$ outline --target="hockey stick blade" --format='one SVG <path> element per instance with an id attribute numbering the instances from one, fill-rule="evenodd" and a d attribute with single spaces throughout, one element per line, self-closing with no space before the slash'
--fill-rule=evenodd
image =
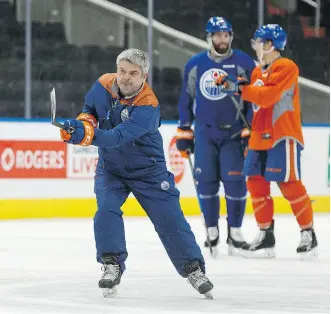
<path id="1" fill-rule="evenodd" d="M 57 127 L 65 130 L 70 134 L 74 132 L 75 130 L 74 128 L 70 127 L 71 128 L 66 128 L 63 124 L 56 121 L 56 98 L 55 87 L 52 85 L 50 85 L 50 95 L 51 113 L 51 124 Z"/>
<path id="2" fill-rule="evenodd" d="M 51 113 L 51 121 L 52 123 L 55 122 L 56 114 L 56 100 L 55 87 L 52 85 L 50 85 L 50 97 Z"/>

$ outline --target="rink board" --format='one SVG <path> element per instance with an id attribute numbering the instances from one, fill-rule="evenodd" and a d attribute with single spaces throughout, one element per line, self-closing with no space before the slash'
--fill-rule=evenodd
<path id="1" fill-rule="evenodd" d="M 95 169 L 98 159 L 97 147 L 91 146 L 85 147 L 70 145 L 60 141 L 58 129 L 53 126 L 48 122 L 40 122 L 34 121 L 24 122 L 16 120 L 12 121 L 4 121 L 0 119 L 0 219 L 60 217 L 93 217 L 96 210 L 94 190 L 94 181 Z M 307 126 L 303 128 L 305 143 L 305 148 L 301 156 L 302 180 L 313 202 L 315 212 L 330 212 L 329 188 L 330 176 L 329 126 L 323 126 Z M 163 138 L 163 147 L 168 170 L 174 174 L 176 186 L 180 192 L 182 209 L 185 215 L 190 216 L 200 214 L 191 172 L 187 159 L 181 157 L 176 147 L 176 123 L 168 123 L 161 124 L 160 131 Z M 276 183 L 271 183 L 271 195 L 275 201 L 275 213 L 287 214 L 291 212 L 289 204 L 282 196 Z M 142 216 L 146 214 L 131 194 L 122 209 L 127 216 Z M 222 183 L 219 192 L 221 200 L 221 213 L 225 215 L 224 189 Z M 252 214 L 251 202 L 248 198 L 246 213 Z"/>
<path id="2" fill-rule="evenodd" d="M 27 199 L 25 200 L 0 200 L 0 219 L 34 218 L 65 218 L 93 217 L 96 210 L 96 203 L 94 199 L 55 199 L 51 200 L 47 199 L 41 200 Z M 125 216 L 145 216 L 145 213 L 137 201 L 133 198 L 128 198 L 128 199 L 122 208 Z M 186 216 L 192 216 L 200 214 L 198 203 L 195 198 L 182 198 L 181 201 L 182 210 Z M 314 212 L 330 212 L 330 198 L 327 196 L 312 197 Z M 274 197 L 275 214 L 288 214 L 292 213 L 288 202 L 283 197 Z M 246 214 L 252 214 L 252 208 L 250 199 L 248 197 L 246 209 Z M 221 214 L 224 215 L 226 206 L 224 198 L 221 198 Z"/>

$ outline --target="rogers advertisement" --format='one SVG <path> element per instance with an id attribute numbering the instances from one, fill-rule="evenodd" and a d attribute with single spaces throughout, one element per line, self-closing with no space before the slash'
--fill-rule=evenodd
<path id="1" fill-rule="evenodd" d="M 29 140 L 25 141 L 15 140 L 0 140 L 0 178 L 26 179 L 50 178 L 89 179 L 93 179 L 98 159 L 98 154 L 97 147 L 91 146 L 86 147 L 73 145 L 68 145 L 60 141 L 37 141 Z M 184 161 L 176 147 L 176 138 L 173 136 L 168 147 L 169 170 L 174 173 L 176 185 L 181 182 L 185 171 L 185 165 Z"/>
<path id="2" fill-rule="evenodd" d="M 11 178 L 15 179 L 20 178 L 34 179 L 43 178 L 93 179 L 98 159 L 98 154 L 97 147 L 91 146 L 86 147 L 73 145 L 68 145 L 60 141 L 37 141 L 29 140 L 25 141 L 15 140 L 0 140 L 0 178 Z M 168 154 L 170 171 L 174 173 L 176 185 L 182 180 L 185 170 L 185 166 L 184 161 L 176 147 L 176 138 L 173 137 L 168 147 Z"/>
<path id="3" fill-rule="evenodd" d="M 28 141 L 13 140 L 9 141 L 0 141 L 0 178 L 66 178 L 66 172 L 67 148 L 65 143 L 56 141 Z"/>

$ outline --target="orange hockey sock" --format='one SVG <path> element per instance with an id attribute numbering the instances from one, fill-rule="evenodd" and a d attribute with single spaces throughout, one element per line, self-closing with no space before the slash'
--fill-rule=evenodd
<path id="1" fill-rule="evenodd" d="M 306 190 L 301 181 L 293 181 L 289 182 L 284 182 L 278 183 L 280 189 L 284 197 L 289 201 L 294 215 L 295 215 L 299 225 L 302 229 L 306 229 L 312 227 L 313 217 L 313 211 L 311 201 L 307 194 Z"/>
<path id="2" fill-rule="evenodd" d="M 252 176 L 248 178 L 247 185 L 248 190 L 251 195 L 252 203 L 256 220 L 260 228 L 266 228 L 270 226 L 272 222 L 273 218 L 274 211 L 273 206 L 273 200 L 270 195 L 270 182 L 266 181 L 264 177 L 260 176 Z"/>

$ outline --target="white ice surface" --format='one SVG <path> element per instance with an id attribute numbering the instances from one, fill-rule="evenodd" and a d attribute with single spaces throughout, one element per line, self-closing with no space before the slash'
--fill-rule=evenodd
<path id="1" fill-rule="evenodd" d="M 206 261 L 208 276 L 215 286 L 213 291 L 214 301 L 206 300 L 195 291 L 186 281 L 177 274 L 166 254 L 148 218 L 125 218 L 127 244 L 129 255 L 126 271 L 123 276 L 117 299 L 104 299 L 97 285 L 101 275 L 100 265 L 95 261 L 95 251 L 92 219 L 57 220 L 24 220 L 0 221 L 0 313 L 48 313 L 88 313 L 92 314 L 111 313 L 145 313 L 149 314 L 182 313 L 192 314 L 205 313 L 330 313 L 330 230 L 329 214 L 315 215 L 315 228 L 319 243 L 319 259 L 315 261 L 300 261 L 295 251 L 300 238 L 299 229 L 293 216 L 276 216 L 275 230 L 276 236 L 276 258 L 272 260 L 252 260 L 226 256 L 226 227 L 224 217 L 220 222 L 221 234 L 220 254 L 216 260 L 211 258 L 207 249 L 203 250 Z M 247 216 L 244 221 L 243 233 L 250 242 L 255 237 L 257 230 L 253 216 Z M 204 230 L 200 216 L 188 219 L 200 245 L 204 240 Z"/>

